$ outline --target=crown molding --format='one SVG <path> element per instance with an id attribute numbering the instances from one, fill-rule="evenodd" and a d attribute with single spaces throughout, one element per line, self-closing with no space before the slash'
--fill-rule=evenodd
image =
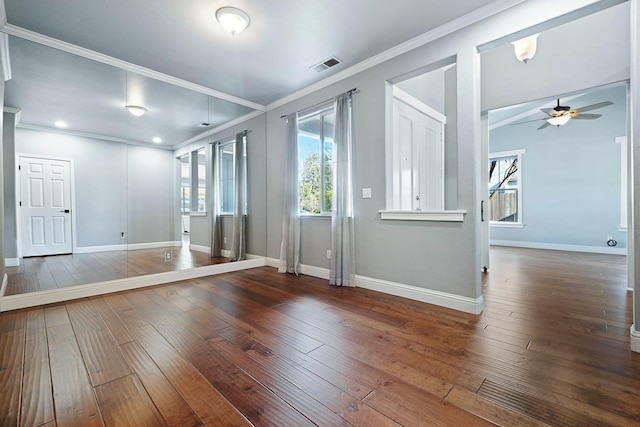
<path id="1" fill-rule="evenodd" d="M 261 111 L 266 111 L 266 106 L 197 84 L 134 64 L 103 54 L 32 31 L 7 23 L 1 28 L 4 33 L 18 37 L 89 59 L 148 77 L 187 89 L 250 108 Z"/>
<path id="2" fill-rule="evenodd" d="M 7 23 L 6 10 L 5 6 L 5 2 L 4 0 L 0 0 L 0 31 L 4 28 Z"/>
<path id="3" fill-rule="evenodd" d="M 147 143 L 130 140 L 123 138 L 109 136 L 93 133 L 54 128 L 43 126 L 22 123 L 16 126 L 18 128 L 68 135 L 72 136 L 89 138 L 112 142 L 124 143 L 125 144 L 165 150 L 172 150 L 171 146 Z"/>
<path id="4" fill-rule="evenodd" d="M 177 144 L 172 147 L 175 150 L 179 149 L 192 143 L 213 135 L 217 133 L 227 129 L 231 127 L 249 120 L 260 115 L 264 113 L 263 111 L 254 111 L 243 116 L 237 118 L 211 129 L 206 131 L 187 140 Z"/>
<path id="5" fill-rule="evenodd" d="M 335 74 L 271 103 L 267 105 L 267 111 L 277 108 L 302 97 L 352 76 L 398 56 L 473 24 L 524 2 L 526 0 L 498 0 L 449 22 L 378 54 Z"/>
<path id="6" fill-rule="evenodd" d="M 2 64 L 3 76 L 5 81 L 11 80 L 12 76 L 9 47 L 8 40 L 8 35 L 5 33 L 0 33 L 0 61 Z"/>

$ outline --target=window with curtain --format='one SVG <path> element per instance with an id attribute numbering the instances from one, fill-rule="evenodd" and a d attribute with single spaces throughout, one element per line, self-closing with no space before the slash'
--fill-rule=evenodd
<path id="1" fill-rule="evenodd" d="M 218 154 L 217 158 L 218 162 L 217 168 L 219 175 L 220 214 L 233 214 L 234 208 L 234 204 L 235 166 L 234 168 L 236 154 L 234 145 L 235 139 L 231 139 L 217 145 Z M 246 151 L 241 155 L 246 156 Z M 246 204 L 244 210 L 246 213 Z"/>
<path id="2" fill-rule="evenodd" d="M 304 215 L 313 215 L 330 214 L 332 210 L 332 199 L 334 164 L 334 124 L 335 116 L 333 102 L 328 102 L 310 111 L 300 113 L 298 119 L 298 173 L 300 208 L 300 213 Z"/>
<path id="3" fill-rule="evenodd" d="M 196 157 L 197 161 L 195 167 L 196 165 L 194 172 L 197 173 L 197 209 L 194 209 L 198 212 L 206 212 L 206 148 L 204 147 L 196 151 Z"/>

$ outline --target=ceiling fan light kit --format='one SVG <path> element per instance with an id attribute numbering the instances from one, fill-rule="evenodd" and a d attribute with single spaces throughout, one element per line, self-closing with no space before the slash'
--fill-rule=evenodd
<path id="1" fill-rule="evenodd" d="M 514 49 L 515 55 L 518 60 L 526 64 L 535 55 L 537 48 L 537 39 L 540 34 L 534 34 L 534 35 L 512 42 Z"/>
<path id="2" fill-rule="evenodd" d="M 546 119 L 547 123 L 548 123 L 555 126 L 560 126 L 566 124 L 571 118 L 571 114 L 564 114 L 556 116 L 550 117 Z"/>
<path id="3" fill-rule="evenodd" d="M 223 28 L 234 36 L 244 30 L 249 25 L 250 21 L 248 14 L 241 10 L 233 7 L 221 7 L 216 12 L 216 18 Z"/>
<path id="4" fill-rule="evenodd" d="M 605 101 L 574 109 L 569 106 L 561 106 L 558 98 L 557 105 L 553 108 L 544 108 L 540 110 L 548 116 L 548 117 L 511 123 L 511 125 L 515 125 L 538 121 L 546 121 L 536 130 L 540 130 L 552 125 L 559 127 L 567 123 L 572 119 L 587 120 L 594 120 L 603 116 L 600 114 L 585 114 L 585 112 L 613 105 L 613 102 L 609 101 Z"/>

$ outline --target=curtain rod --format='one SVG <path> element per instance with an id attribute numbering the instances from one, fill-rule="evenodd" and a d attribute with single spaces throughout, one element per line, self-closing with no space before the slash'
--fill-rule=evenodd
<path id="1" fill-rule="evenodd" d="M 234 138 L 234 136 L 230 136 L 230 137 L 217 140 L 211 142 L 208 144 L 216 144 L 223 141 L 230 140 L 233 138 Z M 251 130 L 247 129 L 236 133 L 236 135 L 238 134 L 242 134 L 247 135 L 247 134 L 252 132 Z"/>
<path id="2" fill-rule="evenodd" d="M 309 109 L 327 102 L 328 101 L 329 101 L 334 98 L 330 98 L 328 99 L 320 102 L 304 109 L 305 110 Z M 356 88 L 354 88 L 350 90 L 343 93 L 347 93 L 352 94 L 358 93 L 361 91 Z M 281 119 L 285 119 L 287 117 L 286 113 L 285 115 L 280 116 Z"/>

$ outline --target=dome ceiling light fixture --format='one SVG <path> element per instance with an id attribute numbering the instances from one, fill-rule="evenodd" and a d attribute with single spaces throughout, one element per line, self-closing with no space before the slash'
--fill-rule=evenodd
<path id="1" fill-rule="evenodd" d="M 148 110 L 144 107 L 137 105 L 126 105 L 125 108 L 133 115 L 137 117 L 143 116 Z"/>
<path id="2" fill-rule="evenodd" d="M 221 7 L 216 12 L 216 18 L 223 28 L 234 36 L 244 30 L 249 25 L 250 21 L 248 14 L 241 10 L 233 7 Z"/>
<path id="3" fill-rule="evenodd" d="M 537 46 L 537 39 L 540 34 L 534 34 L 534 35 L 512 42 L 512 44 L 514 47 L 515 55 L 518 60 L 526 64 L 536 54 Z"/>

